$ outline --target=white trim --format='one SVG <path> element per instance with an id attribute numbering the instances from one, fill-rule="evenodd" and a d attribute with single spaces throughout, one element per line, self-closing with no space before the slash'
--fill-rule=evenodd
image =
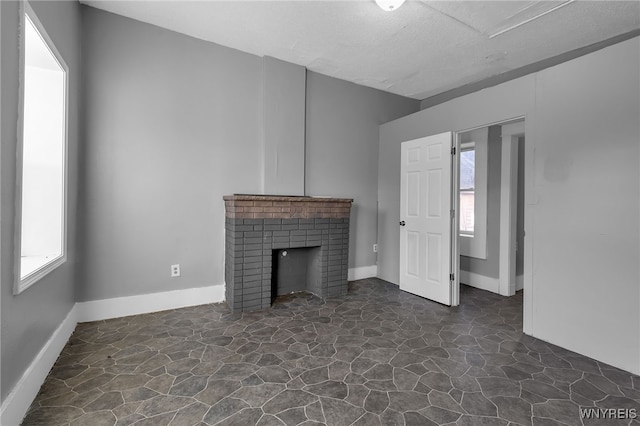
<path id="1" fill-rule="evenodd" d="M 450 307 L 459 306 L 460 302 L 460 237 L 459 233 L 460 225 L 459 189 L 460 185 L 459 180 L 459 155 L 451 155 L 451 179 L 452 183 L 451 190 L 451 210 L 459 213 L 453 215 L 450 221 L 450 238 L 451 242 L 450 259 L 450 267 L 449 271 L 454 277 L 453 281 L 450 281 Z M 460 153 L 460 136 L 457 133 L 452 140 L 453 153 Z"/>
<path id="2" fill-rule="evenodd" d="M 63 254 L 48 262 L 24 277 L 16 280 L 14 284 L 14 296 L 19 294 L 56 269 L 64 264 L 67 260 L 66 251 L 66 247 L 62 249 L 65 251 Z M 21 264 L 17 271 L 21 271 L 22 267 L 21 258 L 17 262 Z M 63 246 L 66 246 L 66 238 L 63 234 Z"/>
<path id="3" fill-rule="evenodd" d="M 535 112 L 529 112 L 525 117 L 525 141 L 524 146 L 525 152 L 524 157 L 525 165 L 524 170 L 525 200 L 524 211 L 525 233 L 523 242 L 524 246 L 523 309 L 523 333 L 533 336 L 535 335 L 533 305 L 533 298 L 535 293 L 535 289 L 533 277 L 533 230 L 535 207 L 536 201 L 534 180 L 535 178 L 535 118 Z"/>
<path id="4" fill-rule="evenodd" d="M 489 36 L 488 38 L 492 39 L 500 35 L 513 30 L 540 18 L 559 9 L 568 5 L 576 1 L 577 0 L 568 0 L 551 8 L 540 13 L 530 18 L 526 19 L 499 31 Z"/>
<path id="5" fill-rule="evenodd" d="M 19 91 L 17 132 L 18 140 L 16 156 L 16 186 L 17 190 L 15 195 L 14 264 L 15 278 L 14 276 L 13 294 L 18 295 L 67 261 L 68 205 L 68 168 L 69 104 L 69 68 L 35 12 L 27 1 L 21 1 L 19 8 L 20 17 L 19 34 Z M 22 194 L 24 135 L 24 120 L 25 72 L 26 40 L 25 29 L 28 19 L 34 27 L 36 31 L 64 73 L 63 138 L 63 148 L 62 221 L 61 225 L 62 229 L 61 252 L 60 256 L 48 262 L 32 273 L 24 277 L 21 276 L 22 267 L 21 263 L 22 255 Z"/>
<path id="6" fill-rule="evenodd" d="M 351 268 L 348 269 L 348 281 L 352 281 L 361 279 L 377 277 L 377 265 L 372 265 L 370 266 Z"/>
<path id="7" fill-rule="evenodd" d="M 77 302 L 77 322 L 83 322 L 94 321 L 155 312 L 205 304 L 221 302 L 225 300 L 225 286 L 221 284 L 211 286 L 138 295 L 82 302 Z"/>
<path id="8" fill-rule="evenodd" d="M 75 304 L 62 322 L 54 332 L 24 373 L 18 382 L 4 401 L 0 410 L 0 424 L 7 425 L 16 425 L 20 424 L 29 407 L 37 395 L 41 387 L 59 355 L 71 336 L 76 326 L 77 307 Z"/>
<path id="9" fill-rule="evenodd" d="M 164 292 L 75 303 L 67 315 L 31 363 L 0 407 L 0 425 L 19 425 L 22 420 L 64 347 L 68 342 L 75 328 L 77 323 L 107 319 L 212 303 L 222 302 L 225 298 L 225 284 Z"/>
<path id="10" fill-rule="evenodd" d="M 504 123 L 501 127 L 501 166 L 500 199 L 499 284 L 499 294 L 506 296 L 514 295 L 516 290 L 516 246 L 517 198 L 518 154 L 518 139 L 525 134 L 525 119 L 519 119 L 515 121 Z"/>
<path id="11" fill-rule="evenodd" d="M 500 184 L 500 221 L 499 270 L 500 294 L 506 296 L 515 295 L 516 241 L 517 195 L 518 155 L 518 137 L 507 130 L 511 125 L 502 127 L 501 179 Z"/>
<path id="12" fill-rule="evenodd" d="M 516 291 L 519 291 L 524 289 L 524 276 L 523 274 L 521 275 L 517 275 L 516 278 Z"/>
<path id="13" fill-rule="evenodd" d="M 469 286 L 499 294 L 499 279 L 486 276 L 464 270 L 460 270 L 460 283 L 463 284 L 469 285 Z"/>

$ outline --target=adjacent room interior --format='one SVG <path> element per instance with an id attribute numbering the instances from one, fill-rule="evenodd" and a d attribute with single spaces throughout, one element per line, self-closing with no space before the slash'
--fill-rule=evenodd
<path id="1" fill-rule="evenodd" d="M 391 12 L 371 1 L 305 2 L 200 2 L 0 1 L 1 161 L 0 424 L 38 424 L 274 424 L 511 424 L 580 424 L 592 415 L 631 421 L 640 408 L 640 4 L 634 1 L 486 2 L 407 1 Z"/>
<path id="2" fill-rule="evenodd" d="M 521 118 L 465 131 L 458 133 L 460 154 L 458 158 L 459 166 L 459 216 L 460 283 L 510 297 L 524 288 L 524 239 L 525 195 L 524 175 L 525 153 L 525 122 Z"/>

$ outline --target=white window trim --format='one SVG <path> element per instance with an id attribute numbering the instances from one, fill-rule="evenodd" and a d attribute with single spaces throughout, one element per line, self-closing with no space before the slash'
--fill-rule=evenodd
<path id="1" fill-rule="evenodd" d="M 16 202 L 14 258 L 14 295 L 19 294 L 63 264 L 67 261 L 67 217 L 68 209 L 67 205 L 68 185 L 68 115 L 69 79 L 69 68 L 32 8 L 27 1 L 22 1 L 20 5 L 19 66 L 19 88 L 18 109 L 16 163 Z M 64 86 L 64 137 L 63 174 L 62 255 L 54 259 L 21 279 L 21 269 L 22 187 L 23 157 L 23 145 L 25 70 L 25 39 L 26 13 L 65 73 Z"/>
<path id="2" fill-rule="evenodd" d="M 474 146 L 475 152 L 474 212 L 474 234 L 462 233 L 458 230 L 459 238 L 460 254 L 464 256 L 485 259 L 487 258 L 487 193 L 488 189 L 487 182 L 488 156 L 488 127 L 473 130 L 472 140 L 468 141 L 463 141 L 461 137 L 461 133 L 458 133 L 459 145 L 461 150 L 469 146 Z"/>
<path id="3" fill-rule="evenodd" d="M 463 151 L 471 151 L 471 150 L 475 151 L 475 142 L 471 141 L 471 142 L 460 143 L 460 148 L 459 146 L 460 154 L 460 163 L 461 161 Z M 474 224 L 474 231 L 470 232 L 459 229 L 460 236 L 473 237 L 475 233 L 475 222 Z M 474 197 L 474 222 L 475 220 L 476 213 L 475 210 L 475 192 L 476 194 L 475 185 L 475 174 L 474 176 L 474 185 L 473 189 Z M 468 191 L 459 190 L 460 194 Z M 474 172 L 475 170 L 475 163 L 474 165 Z M 460 178 L 458 181 L 460 182 Z"/>

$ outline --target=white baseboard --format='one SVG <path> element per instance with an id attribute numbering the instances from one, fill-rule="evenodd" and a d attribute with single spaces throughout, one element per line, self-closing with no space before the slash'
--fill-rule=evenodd
<path id="1" fill-rule="evenodd" d="M 77 303 L 77 322 L 88 322 L 161 311 L 205 304 L 225 301 L 225 285 L 221 284 L 211 286 L 147 294 L 90 301 Z"/>
<path id="2" fill-rule="evenodd" d="M 74 305 L 62 322 L 54 332 L 24 373 L 18 382 L 4 401 L 0 410 L 0 424 L 5 425 L 19 425 L 23 419 L 29 407 L 37 395 L 41 387 L 50 371 L 64 347 L 67 343 L 75 328 L 77 323 L 77 305 Z"/>
<path id="3" fill-rule="evenodd" d="M 460 282 L 467 285 L 484 290 L 499 294 L 499 279 L 486 276 L 474 273 L 468 271 L 460 270 Z"/>
<path id="4" fill-rule="evenodd" d="M 377 265 L 370 265 L 372 266 L 360 267 L 352 268 L 348 269 L 348 281 L 352 281 L 362 279 L 376 277 L 377 275 Z"/>
<path id="5" fill-rule="evenodd" d="M 51 369 L 73 332 L 78 323 L 147 313 L 224 301 L 225 297 L 225 285 L 218 285 L 157 293 L 76 303 L 43 347 L 0 407 L 0 425 L 19 425 L 40 389 Z"/>

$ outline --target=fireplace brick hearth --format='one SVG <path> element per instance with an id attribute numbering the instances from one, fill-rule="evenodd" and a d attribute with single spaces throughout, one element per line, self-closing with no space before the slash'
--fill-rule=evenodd
<path id="1" fill-rule="evenodd" d="M 313 263 L 318 270 L 313 274 L 315 278 L 306 284 L 306 290 L 322 298 L 345 295 L 347 291 L 348 254 L 349 250 L 349 222 L 352 199 L 256 195 L 232 195 L 224 197 L 226 217 L 225 277 L 226 285 L 226 300 L 233 311 L 246 311 L 270 308 L 274 291 L 273 263 L 275 250 L 318 247 L 318 260 Z"/>

